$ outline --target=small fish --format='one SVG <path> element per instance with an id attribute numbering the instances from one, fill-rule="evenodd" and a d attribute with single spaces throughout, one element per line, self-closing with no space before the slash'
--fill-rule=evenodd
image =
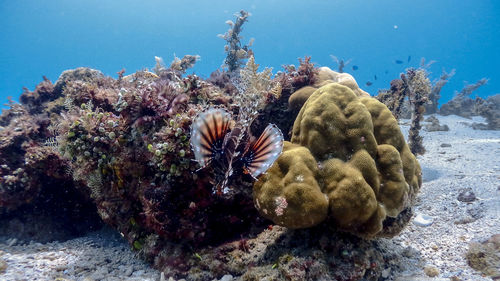
<path id="1" fill-rule="evenodd" d="M 371 86 L 373 83 L 371 81 L 367 81 L 366 84 L 366 86 Z"/>
<path id="2" fill-rule="evenodd" d="M 411 56 L 408 56 L 407 62 L 410 62 L 411 58 Z"/>
<path id="3" fill-rule="evenodd" d="M 248 141 L 248 128 L 237 122 L 233 122 L 233 118 L 229 112 L 222 108 L 211 107 L 197 116 L 191 126 L 191 137 L 190 142 L 196 160 L 200 165 L 202 169 L 210 165 L 214 168 L 215 190 L 217 194 L 222 194 L 228 191 L 226 187 L 233 172 L 248 174 L 254 178 L 266 172 L 282 152 L 284 138 L 279 128 L 273 124 L 269 124 L 258 139 L 242 147 L 241 145 Z"/>
<path id="4" fill-rule="evenodd" d="M 358 66 L 357 65 L 353 65 L 352 68 L 353 72 L 354 71 L 358 70 Z"/>
<path id="5" fill-rule="evenodd" d="M 395 60 L 395 63 L 397 64 L 401 64 L 404 62 L 400 60 Z"/>
<path id="6" fill-rule="evenodd" d="M 374 80 L 377 80 L 377 75 L 374 75 Z"/>

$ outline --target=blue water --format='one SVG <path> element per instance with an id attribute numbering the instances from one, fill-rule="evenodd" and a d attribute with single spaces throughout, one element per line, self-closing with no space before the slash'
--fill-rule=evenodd
<path id="1" fill-rule="evenodd" d="M 84 66 L 100 70 L 116 78 L 116 72 L 125 67 L 127 74 L 154 65 L 154 56 L 162 56 L 167 64 L 177 55 L 198 54 L 202 58 L 191 71 L 205 78 L 222 64 L 224 57 L 224 41 L 215 35 L 227 31 L 226 20 L 232 19 L 235 12 L 244 9 L 253 13 L 242 34 L 246 39 L 255 38 L 253 47 L 257 64 L 273 67 L 275 73 L 284 64 L 297 64 L 297 57 L 312 56 L 312 61 L 321 66 L 337 67 L 330 55 L 352 60 L 346 71 L 352 73 L 362 88 L 375 95 L 378 89 L 388 87 L 390 80 L 397 78 L 406 67 L 418 66 L 421 57 L 437 61 L 430 69 L 432 78 L 437 78 L 444 67 L 447 71 L 456 68 L 456 74 L 443 89 L 441 103 L 451 99 L 455 91 L 461 89 L 465 81 L 474 82 L 483 77 L 490 78 L 489 83 L 476 92 L 477 96 L 486 97 L 500 92 L 500 75 L 497 69 L 500 65 L 500 22 L 495 15 L 500 15 L 500 0 L 420 0 L 416 1 L 388 0 L 329 0 L 196 1 L 68 0 L 39 1 L 35 0 L 0 1 L 0 104 L 6 103 L 8 95 L 17 100 L 24 86 L 32 90 L 44 75 L 54 82 L 63 70 Z M 364 84 L 369 80 L 374 84 L 368 87 Z M 394 60 L 402 60 L 403 64 L 396 64 Z M 360 68 L 352 72 L 353 64 Z"/>

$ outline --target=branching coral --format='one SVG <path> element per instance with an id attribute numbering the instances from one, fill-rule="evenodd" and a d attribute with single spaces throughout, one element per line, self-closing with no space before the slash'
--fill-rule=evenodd
<path id="1" fill-rule="evenodd" d="M 239 110 L 239 114 L 238 119 L 242 121 L 245 127 L 249 127 L 257 116 L 260 110 L 264 108 L 271 98 L 276 99 L 280 97 L 282 88 L 280 84 L 273 82 L 271 78 L 272 72 L 272 68 L 265 68 L 262 72 L 258 72 L 259 65 L 255 63 L 253 56 L 251 56 L 246 64 L 245 68 L 241 69 L 239 77 L 234 81 L 237 83 L 233 83 L 238 90 L 238 94 L 234 98 L 235 103 Z"/>
<path id="2" fill-rule="evenodd" d="M 457 93 L 452 100 L 442 105 L 439 111 L 440 114 L 447 115 L 453 114 L 468 118 L 479 115 L 487 119 L 488 125 L 477 124 L 473 124 L 473 128 L 477 129 L 500 130 L 500 99 L 498 94 L 491 96 L 486 99 L 479 97 L 473 99 L 469 96 L 481 86 L 488 82 L 484 77 L 473 84 L 467 84 L 461 91 Z"/>
<path id="3" fill-rule="evenodd" d="M 484 85 L 488 82 L 488 79 L 486 78 L 482 78 L 475 83 L 473 84 L 469 84 L 465 85 L 461 91 L 456 96 L 463 97 L 469 96 L 480 87 Z"/>

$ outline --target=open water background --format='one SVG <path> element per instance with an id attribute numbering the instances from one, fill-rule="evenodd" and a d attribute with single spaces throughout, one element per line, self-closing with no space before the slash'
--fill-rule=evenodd
<path id="1" fill-rule="evenodd" d="M 184 0 L 180 1 L 154 0 L 143 1 L 129 0 L 53 0 L 49 1 L 27 0 L 0 0 L 0 104 L 5 104 L 8 95 L 17 100 L 24 86 L 32 90 L 44 75 L 54 82 L 62 71 L 82 66 L 98 69 L 114 77 L 124 67 L 127 74 L 155 65 L 154 56 L 162 56 L 167 64 L 176 56 L 181 57 L 186 54 L 198 54 L 202 58 L 191 71 L 204 78 L 221 66 L 225 57 L 223 40 L 217 37 L 229 28 L 224 22 L 229 19 L 234 20 L 234 13 L 244 8 L 252 14 L 243 29 L 244 42 L 255 37 L 253 48 L 257 63 L 280 71 L 283 64 L 297 64 L 299 57 L 312 56 L 312 61 L 322 66 L 337 67 L 330 55 L 352 60 L 345 70 L 352 73 L 362 88 L 375 95 L 378 89 L 389 87 L 389 81 L 397 77 L 407 67 L 418 66 L 422 57 L 437 61 L 430 69 L 432 78 L 438 78 L 442 70 L 456 69 L 456 74 L 442 90 L 441 104 L 451 99 L 456 91 L 461 89 L 465 81 L 474 82 L 484 77 L 489 78 L 489 83 L 476 92 L 477 96 L 486 97 L 500 92 L 500 19 L 500 1 L 490 0 L 378 0 L 270 0 L 248 1 L 239 0 L 223 1 Z M 367 81 L 374 83 L 369 87 L 365 86 Z M 352 70 L 353 65 L 359 66 L 357 71 Z"/>

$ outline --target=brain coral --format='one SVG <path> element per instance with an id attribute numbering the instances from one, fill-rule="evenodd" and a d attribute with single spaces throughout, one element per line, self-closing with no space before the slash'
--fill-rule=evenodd
<path id="1" fill-rule="evenodd" d="M 298 114 L 293 127 L 291 143 L 286 142 L 282 154 L 271 168 L 254 185 L 254 197 L 255 205 L 262 215 L 278 224 L 291 228 L 304 228 L 316 225 L 326 220 L 329 225 L 361 236 L 370 238 L 380 234 L 383 228 L 383 222 L 387 217 L 396 218 L 401 212 L 409 207 L 421 185 L 421 169 L 415 157 L 409 150 L 395 118 L 385 105 L 375 99 L 355 94 L 351 88 L 337 83 L 329 83 L 314 92 L 308 99 Z"/>

